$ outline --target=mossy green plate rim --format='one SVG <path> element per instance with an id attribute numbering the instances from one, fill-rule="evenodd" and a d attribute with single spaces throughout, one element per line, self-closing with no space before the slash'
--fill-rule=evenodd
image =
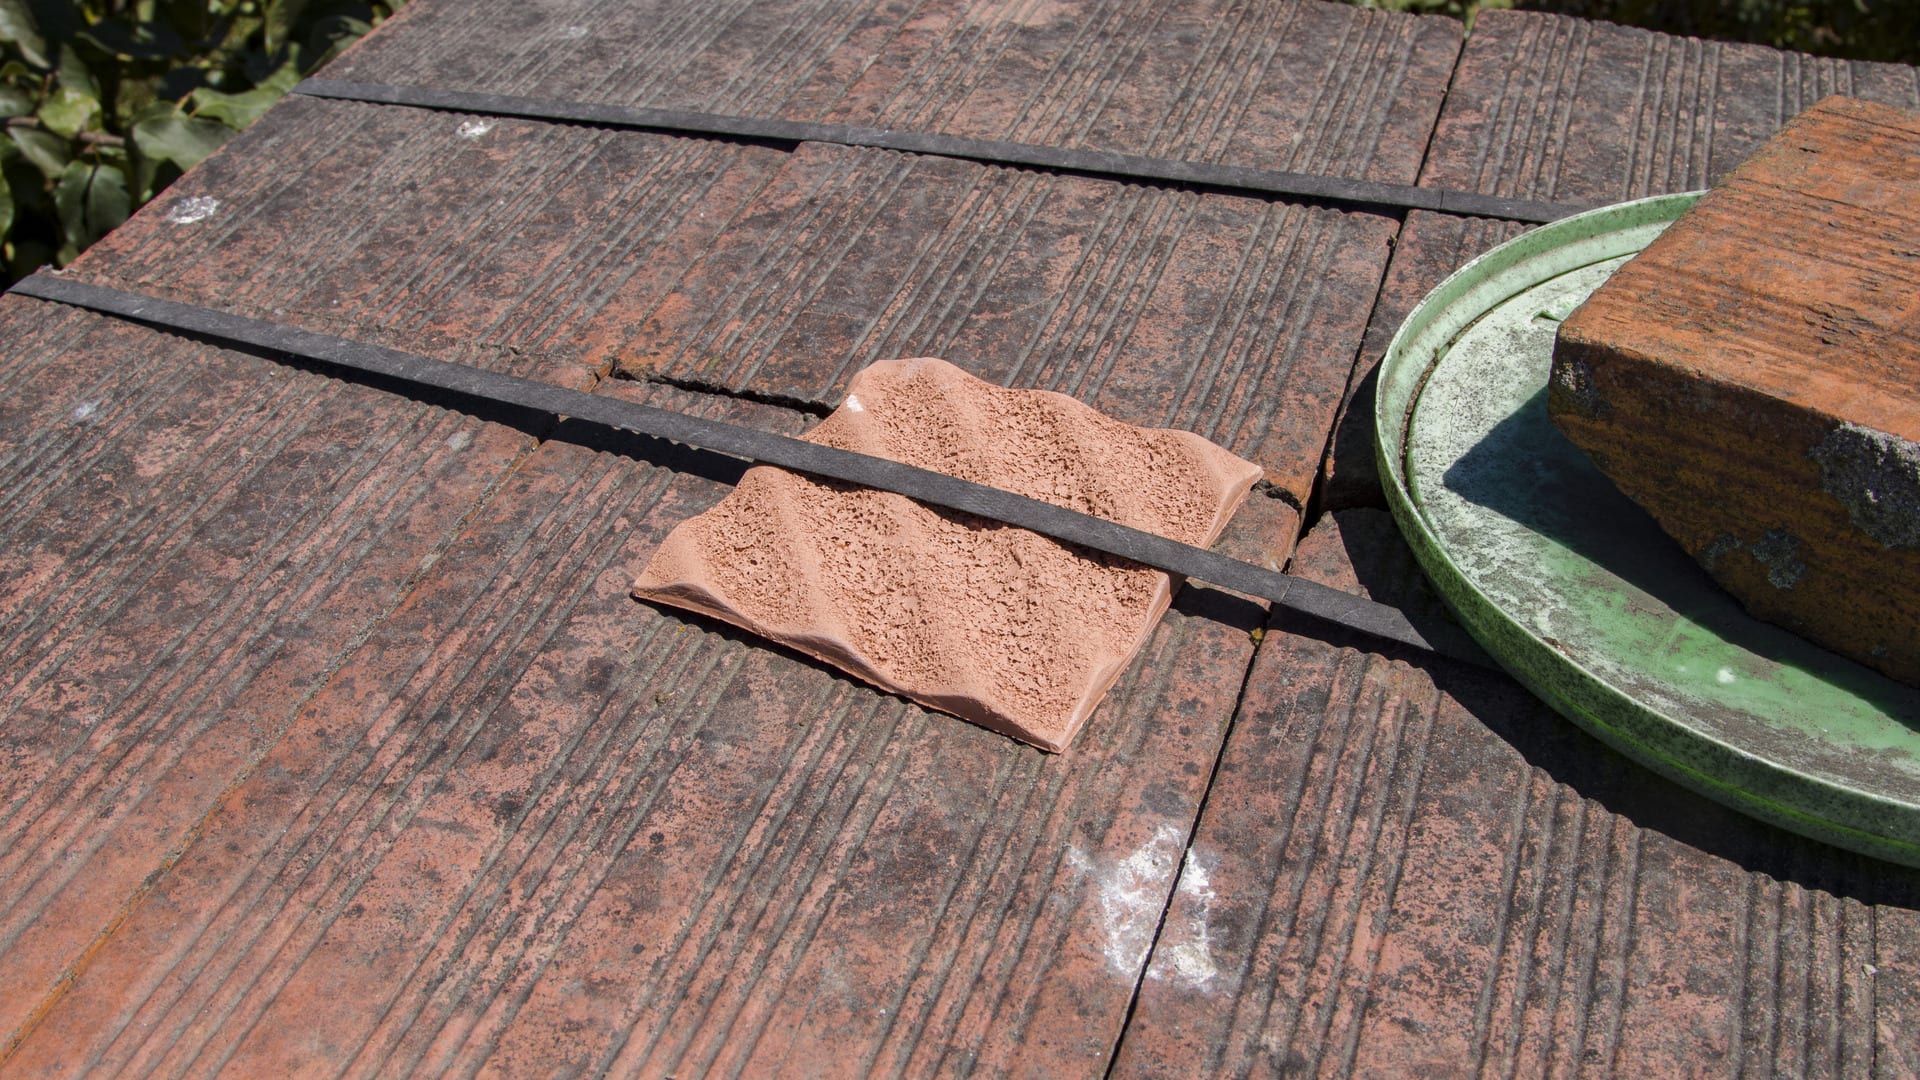
<path id="1" fill-rule="evenodd" d="M 1900 864 L 1920 866 L 1920 694 L 1750 618 L 1546 422 L 1543 400 L 1554 326 L 1621 262 L 1639 251 L 1699 198 L 1698 192 L 1649 198 L 1597 209 L 1530 231 L 1468 263 L 1433 290 L 1409 315 L 1382 358 L 1375 401 L 1377 448 L 1386 498 L 1417 559 L 1462 624 L 1508 671 L 1558 712 L 1638 762 L 1710 798 L 1792 831 Z"/>

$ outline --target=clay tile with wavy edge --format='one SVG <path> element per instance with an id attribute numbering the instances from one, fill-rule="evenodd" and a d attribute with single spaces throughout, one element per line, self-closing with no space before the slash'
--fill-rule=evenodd
<path id="1" fill-rule="evenodd" d="M 924 506 L 898 494 L 809 478 L 771 466 L 756 466 L 718 505 L 674 528 L 633 586 L 635 597 L 701 612 L 818 658 L 877 686 L 1053 752 L 1063 750 L 1153 630 L 1172 596 L 1170 575 L 1066 545 L 1023 529 Z M 804 438 L 991 485 L 1191 544 L 1210 546 L 1261 473 L 1257 466 L 1192 433 L 1126 425 L 1060 393 L 997 388 L 938 358 L 878 362 L 854 376 L 844 403 Z"/>

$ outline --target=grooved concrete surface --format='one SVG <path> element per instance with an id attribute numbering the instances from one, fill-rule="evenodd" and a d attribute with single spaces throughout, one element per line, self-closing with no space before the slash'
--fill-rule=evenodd
<path id="1" fill-rule="evenodd" d="M 1312 639 L 1243 599 L 1192 585 L 1067 753 L 1054 758 L 883 694 L 720 625 L 628 600 L 625 586 L 668 529 L 724 495 L 739 463 L 570 423 L 415 396 L 13 296 L 0 301 L 0 755 L 0 1074 L 1011 1074 L 1920 1073 L 1920 876 L 1781 835 L 1654 779 L 1551 715 L 1508 680 Z M 1431 606 L 1372 488 L 1364 393 L 1393 326 L 1437 278 L 1520 228 L 1429 213 L 1372 214 L 842 147 L 779 147 L 290 98 L 73 267 L 84 278 L 791 433 L 804 430 L 869 358 L 936 353 L 998 383 L 1066 390 L 1127 421 L 1195 429 L 1259 463 L 1269 478 L 1220 547 L 1397 603 Z M 1829 89 L 1915 105 L 1915 71 L 1687 41 L 1556 17 L 1488 12 L 1464 45 L 1458 23 L 1307 2 L 619 3 L 417 0 L 326 74 L 480 90 L 896 126 L 1591 202 L 1703 184 Z"/>

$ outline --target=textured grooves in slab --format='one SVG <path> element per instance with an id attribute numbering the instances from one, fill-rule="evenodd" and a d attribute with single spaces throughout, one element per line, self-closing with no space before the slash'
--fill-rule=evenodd
<path id="1" fill-rule="evenodd" d="M 938 511 L 891 493 L 833 484 L 763 466 L 750 471 L 726 501 L 675 530 L 634 585 L 635 596 L 698 610 L 823 659 L 873 684 L 1050 750 L 1063 750 L 1162 614 L 1171 596 L 1167 574 L 1088 554 L 1023 530 Z M 875 363 L 854 376 L 844 405 L 804 437 L 817 442 L 958 476 L 1191 544 L 1211 546 L 1260 470 L 1190 433 L 1125 426 L 1062 394 L 997 389 L 936 358 Z"/>
<path id="2" fill-rule="evenodd" d="M 436 356 L 466 347 L 492 367 L 529 353 L 562 362 L 604 363 L 593 346 L 595 319 L 616 296 L 629 304 L 657 299 L 788 155 L 759 147 L 310 99 L 290 98 L 87 253 L 72 271 L 87 279 Z M 188 199 L 213 199 L 213 213 L 185 224 L 170 220 Z"/>
<path id="3" fill-rule="evenodd" d="M 1491 11 L 1464 48 L 1419 182 L 1509 196 L 1596 204 L 1706 187 L 1730 170 L 1794 115 L 1828 94 L 1841 93 L 1911 108 L 1920 103 L 1920 78 L 1913 67 L 1818 58 L 1747 45 L 1703 41 L 1546 14 Z"/>
<path id="4" fill-rule="evenodd" d="M 605 4 L 569 11 L 564 19 L 530 17 L 520 5 L 476 10 L 425 0 L 393 32 L 376 35 L 326 72 L 332 77 L 428 84 L 455 89 L 869 125 L 1411 183 L 1460 45 L 1459 23 L 1318 3 L 1186 0 L 1149 4 L 1094 0 L 965 0 L 894 6 L 859 0 L 796 4 Z"/>
<path id="5" fill-rule="evenodd" d="M 1912 1068 L 1915 973 L 1886 959 L 1920 941 L 1920 874 L 1788 836 L 1673 788 L 1607 751 L 1502 680 L 1455 671 L 1441 693 L 1426 673 L 1276 631 L 1262 645 L 1117 1063 L 1116 1076 L 1308 1071 L 1371 1076 L 1446 1072 L 1519 1077 L 1583 1071 L 1661 1076 L 1704 1069 L 1841 1075 Z M 1375 599 L 1416 604 L 1425 585 L 1384 511 L 1360 510 L 1325 518 L 1302 543 L 1294 572 L 1360 592 L 1355 569 Z M 1760 862 L 1755 872 L 1662 833 L 1647 822 Z"/>
<path id="6" fill-rule="evenodd" d="M 0 304 L 9 362 L 0 391 L 0 702 L 0 877 L 10 884 L 1 900 L 0 1041 L 12 1036 L 89 947 L 151 884 L 222 794 L 272 746 L 316 684 L 397 600 L 532 440 L 518 431 L 50 304 L 10 297 Z"/>
<path id="7" fill-rule="evenodd" d="M 1113 1045 L 1251 651 L 1245 632 L 1211 616 L 1170 612 L 1073 756 L 1050 758 L 863 688 L 785 655 L 657 613 L 624 597 L 622 576 L 680 520 L 717 500 L 721 485 L 605 451 L 550 441 L 529 459 L 404 606 L 310 702 L 298 724 L 226 803 L 10 1063 L 21 1070 L 172 1072 L 221 1064 L 236 1073 L 473 1071 L 763 1074 L 797 1062 L 911 1074 L 1023 1068 L 1057 1076 L 1098 1073 Z M 796 418 L 729 405 L 725 418 L 792 431 Z M 690 396 L 654 394 L 651 404 L 706 412 Z"/>
<path id="8" fill-rule="evenodd" d="M 1304 502 L 1396 228 L 1388 218 L 1012 170 L 863 149 L 805 145 L 661 304 L 613 351 L 625 368 L 690 382 L 832 404 L 851 372 L 877 359 L 936 354 L 993 383 L 1062 391 L 1128 423 L 1189 429 L 1263 465 L 1275 485 Z"/>
<path id="9" fill-rule="evenodd" d="M 1407 315 L 1437 285 L 1465 263 L 1526 230 L 1520 223 L 1410 211 L 1394 243 L 1393 254 L 1368 323 L 1360 355 L 1350 377 L 1348 388 L 1322 468 L 1317 504 L 1325 512 L 1364 506 L 1384 508 L 1386 504 L 1376 461 L 1374 407 L 1377 366 Z"/>

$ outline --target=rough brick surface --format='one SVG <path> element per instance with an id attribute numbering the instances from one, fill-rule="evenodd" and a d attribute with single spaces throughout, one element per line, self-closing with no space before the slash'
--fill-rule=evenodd
<path id="1" fill-rule="evenodd" d="M 1526 230 L 1521 223 L 1450 215 L 1424 211 L 1410 211 L 1395 240 L 1393 255 L 1370 318 L 1359 358 L 1352 371 L 1347 392 L 1326 451 L 1318 492 L 1318 506 L 1325 512 L 1364 506 L 1385 508 L 1386 503 L 1376 459 L 1374 409 L 1378 366 L 1405 318 L 1432 289 L 1467 262 Z"/>
<path id="2" fill-rule="evenodd" d="M 1756 616 L 1774 621 L 1907 682 L 1920 683 L 1920 403 L 1920 158 L 1920 114 L 1834 97 L 1799 117 L 1592 296 L 1561 326 L 1548 405 L 1557 424 Z"/>
<path id="3" fill-rule="evenodd" d="M 1307 498 L 1397 227 L 1388 217 L 1264 200 L 1105 181 L 860 148 L 804 144 L 668 293 L 618 298 L 593 321 L 623 371 L 702 387 L 747 390 L 816 405 L 832 404 L 853 371 L 875 360 L 932 354 L 995 383 L 1065 392 L 1128 424 L 1187 429 L 1263 466 L 1271 483 L 1300 505 Z"/>

